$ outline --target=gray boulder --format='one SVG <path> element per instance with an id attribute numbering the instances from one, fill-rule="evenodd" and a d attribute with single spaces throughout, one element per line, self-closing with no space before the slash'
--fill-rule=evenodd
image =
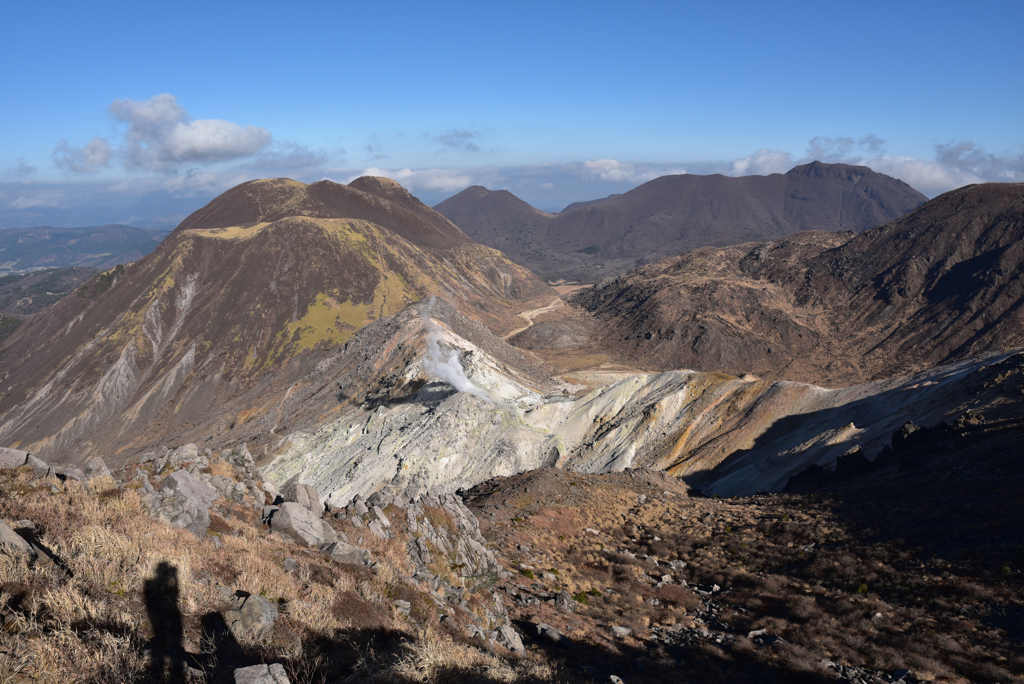
<path id="1" fill-rule="evenodd" d="M 35 560 L 38 556 L 36 550 L 22 537 L 16 532 L 4 521 L 0 520 L 0 553 L 18 558 L 22 558 L 30 562 Z"/>
<path id="2" fill-rule="evenodd" d="M 176 468 L 187 462 L 195 462 L 200 460 L 200 453 L 197 445 L 193 443 L 189 443 L 179 447 L 168 453 L 166 457 L 168 465 Z"/>
<path id="3" fill-rule="evenodd" d="M 553 626 L 545 623 L 538 623 L 535 625 L 537 637 L 558 645 L 567 646 L 572 644 L 571 640 Z"/>
<path id="4" fill-rule="evenodd" d="M 39 479 L 52 478 L 56 476 L 55 469 L 47 463 L 36 457 L 29 455 L 26 464 L 32 468 L 34 476 Z"/>
<path id="5" fill-rule="evenodd" d="M 265 641 L 269 638 L 279 614 L 277 606 L 263 597 L 255 595 L 250 595 L 245 597 L 237 596 L 232 597 L 231 601 L 233 608 L 224 613 L 224 618 L 233 636 L 240 641 Z"/>
<path id="6" fill-rule="evenodd" d="M 565 612 L 576 613 L 578 609 L 578 604 L 568 592 L 562 591 L 556 596 L 555 601 L 557 607 Z"/>
<path id="7" fill-rule="evenodd" d="M 84 465 L 82 469 L 87 479 L 102 477 L 113 477 L 107 466 L 101 457 L 97 456 L 88 460 Z"/>
<path id="8" fill-rule="evenodd" d="M 371 564 L 371 557 L 370 552 L 352 545 L 344 541 L 338 540 L 324 547 L 324 552 L 331 556 L 331 558 L 338 562 L 367 566 Z"/>
<path id="9" fill-rule="evenodd" d="M 282 665 L 275 663 L 270 665 L 264 664 L 256 665 L 244 668 L 239 668 L 234 670 L 234 678 L 235 684 L 291 684 Z"/>
<path id="10" fill-rule="evenodd" d="M 5 447 L 0 447 L 0 468 L 17 468 L 25 465 L 29 455 L 27 452 L 22 451 Z"/>
<path id="11" fill-rule="evenodd" d="M 60 480 L 65 481 L 69 479 L 77 480 L 81 482 L 86 482 L 88 479 L 85 474 L 81 469 L 73 467 L 58 467 L 54 469 L 54 473 Z"/>
<path id="12" fill-rule="evenodd" d="M 306 507 L 315 513 L 322 514 L 324 509 L 316 489 L 310 485 L 298 483 L 298 475 L 288 481 L 282 489 L 281 494 L 285 502 L 296 502 Z"/>
<path id="13" fill-rule="evenodd" d="M 325 524 L 320 517 L 305 506 L 296 502 L 284 502 L 270 519 L 270 526 L 273 531 L 281 533 L 297 542 L 304 543 L 310 546 L 318 546 L 323 543 L 325 534 L 324 529 Z"/>
<path id="14" fill-rule="evenodd" d="M 498 628 L 499 641 L 512 651 L 517 652 L 524 652 L 525 648 L 519 635 L 510 625 L 504 625 Z"/>
<path id="15" fill-rule="evenodd" d="M 149 507 L 151 516 L 175 527 L 186 529 L 198 535 L 203 534 L 210 525 L 209 508 L 218 497 L 217 491 L 202 481 L 199 477 L 188 471 L 180 470 L 172 473 L 163 479 L 159 492 L 145 495 L 144 500 Z"/>

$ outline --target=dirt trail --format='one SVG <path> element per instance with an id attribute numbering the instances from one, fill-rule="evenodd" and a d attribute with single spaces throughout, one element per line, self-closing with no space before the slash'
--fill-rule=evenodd
<path id="1" fill-rule="evenodd" d="M 533 319 L 539 315 L 553 311 L 563 305 L 564 301 L 559 297 L 554 299 L 549 305 L 536 309 L 519 313 L 518 316 L 524 320 L 528 324 L 510 332 L 502 337 L 503 340 L 508 340 L 513 336 L 526 330 L 533 326 Z"/>

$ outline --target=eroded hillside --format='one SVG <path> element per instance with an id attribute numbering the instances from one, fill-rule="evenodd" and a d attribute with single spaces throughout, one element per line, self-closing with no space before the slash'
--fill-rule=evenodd
<path id="1" fill-rule="evenodd" d="M 838 387 L 951 362 L 984 352 L 1024 345 L 1024 280 L 1024 184 L 985 184 L 946 193 L 903 218 L 858 235 L 835 233 L 804 233 L 774 242 L 702 249 L 660 261 L 575 294 L 574 301 L 597 316 L 607 351 L 644 368 L 690 368 L 762 375 Z"/>

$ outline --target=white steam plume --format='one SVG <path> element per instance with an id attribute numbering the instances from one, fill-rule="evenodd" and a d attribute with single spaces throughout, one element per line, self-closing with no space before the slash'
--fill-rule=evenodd
<path id="1" fill-rule="evenodd" d="M 436 297 L 431 297 L 427 305 L 423 310 L 421 316 L 427 335 L 427 352 L 422 364 L 424 371 L 431 377 L 446 382 L 458 391 L 467 393 L 482 399 L 490 403 L 494 403 L 486 392 L 472 383 L 466 375 L 459 361 L 459 353 L 452 349 L 442 350 L 439 341 L 440 331 L 436 323 L 429 317 L 436 301 Z"/>

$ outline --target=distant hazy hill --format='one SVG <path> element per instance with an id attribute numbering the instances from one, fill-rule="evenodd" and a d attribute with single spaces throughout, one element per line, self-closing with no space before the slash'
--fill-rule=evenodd
<path id="1" fill-rule="evenodd" d="M 24 319 L 53 305 L 95 274 L 97 269 L 79 267 L 41 270 L 23 274 L 0 276 L 0 344 L 9 337 Z"/>
<path id="2" fill-rule="evenodd" d="M 298 411 L 314 423 L 352 398 L 319 372 L 320 363 L 336 355 L 359 329 L 432 295 L 454 302 L 460 312 L 502 334 L 517 326 L 516 314 L 536 299 L 547 304 L 555 294 L 527 270 L 490 248 L 474 243 L 454 225 L 389 179 L 361 178 L 346 186 L 325 181 L 308 185 L 287 179 L 253 180 L 228 191 L 183 221 L 151 254 L 128 267 L 113 269 L 97 276 L 46 311 L 30 318 L 3 344 L 0 373 L 5 378 L 0 406 L 0 444 L 17 444 L 48 459 L 79 460 L 87 453 L 100 453 L 115 463 L 140 448 L 166 441 L 235 440 L 245 423 L 254 448 L 278 441 L 275 432 L 284 429 L 279 404 L 301 388 L 320 392 L 321 402 Z M 385 338 L 374 348 L 404 358 L 416 353 Z M 360 357 L 360 373 L 376 377 L 373 355 Z M 403 384 L 404 378 L 379 379 L 380 383 Z"/>
<path id="3" fill-rule="evenodd" d="M 105 269 L 120 263 L 126 263 L 137 260 L 153 251 L 166 232 L 144 229 L 118 224 L 111 225 L 62 228 L 45 226 L 0 229 L 0 275 L 48 268 L 85 267 Z"/>
<path id="4" fill-rule="evenodd" d="M 802 233 L 779 241 L 722 248 L 705 248 L 659 261 L 579 293 L 575 300 L 598 317 L 607 345 L 646 368 L 689 368 L 761 375 L 838 386 L 957 361 L 979 353 L 1023 346 L 1024 338 L 1024 184 L 982 184 L 945 193 L 906 216 L 863 233 Z"/>
<path id="5" fill-rule="evenodd" d="M 851 230 L 859 232 L 899 217 L 926 202 L 926 198 L 907 184 L 864 167 L 815 162 L 778 175 L 741 177 L 678 175 L 660 177 L 623 194 L 596 201 L 574 204 L 558 215 L 543 214 L 506 192 L 500 198 L 480 187 L 470 188 L 436 206 L 473 239 L 501 250 L 542 277 L 594 282 L 662 257 L 705 246 L 718 246 L 776 239 L 807 230 Z"/>

